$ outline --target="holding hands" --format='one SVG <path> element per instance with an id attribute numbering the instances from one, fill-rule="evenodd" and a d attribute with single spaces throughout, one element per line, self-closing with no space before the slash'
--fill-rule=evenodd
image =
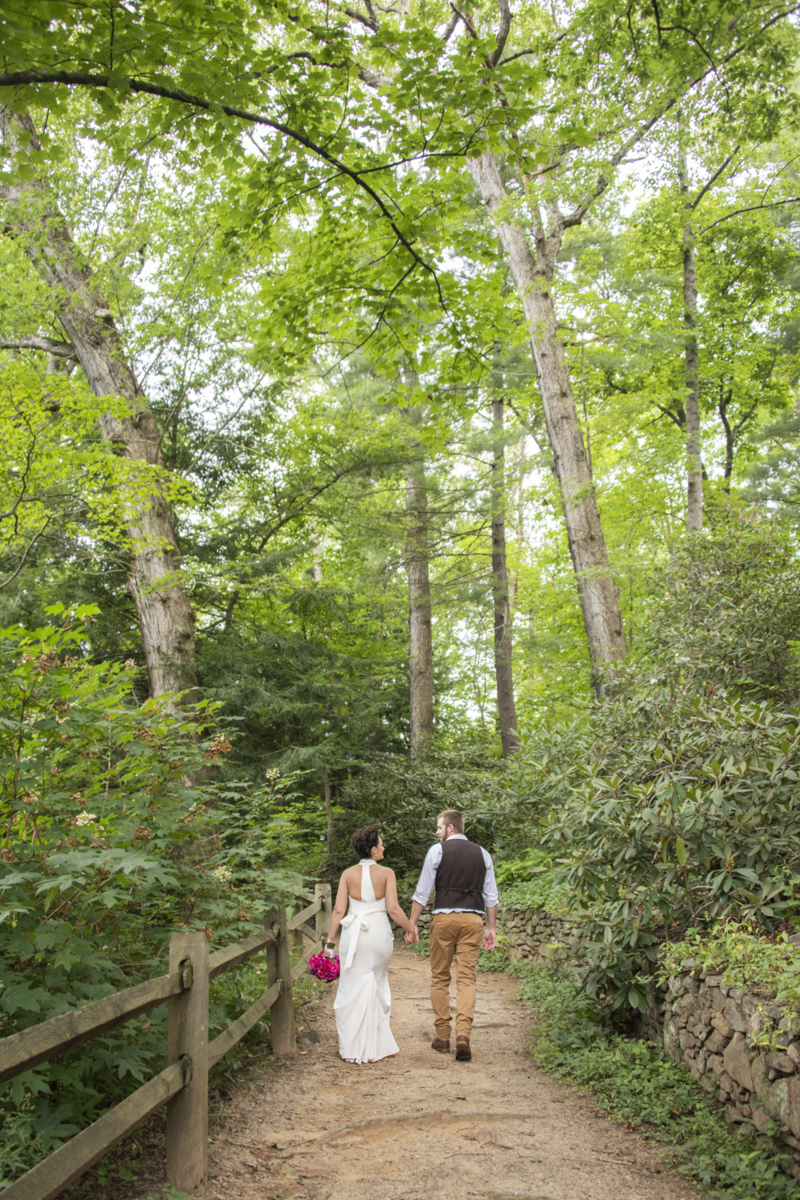
<path id="1" fill-rule="evenodd" d="M 404 941 L 410 945 L 419 943 L 419 933 L 417 928 L 414 924 L 404 935 Z"/>

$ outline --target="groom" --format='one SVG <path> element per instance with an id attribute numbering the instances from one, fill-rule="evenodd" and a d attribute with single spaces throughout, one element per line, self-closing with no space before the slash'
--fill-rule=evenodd
<path id="1" fill-rule="evenodd" d="M 435 1020 L 435 1035 L 431 1048 L 441 1053 L 449 1053 L 451 1015 L 449 989 L 453 956 L 457 962 L 456 1061 L 471 1061 L 470 1036 L 475 1009 L 478 954 L 481 946 L 488 951 L 495 949 L 498 896 L 492 860 L 487 852 L 464 836 L 464 817 L 459 811 L 447 810 L 437 817 L 437 837 L 439 841 L 427 853 L 413 901 L 410 920 L 414 931 L 404 936 L 409 944 L 419 941 L 418 920 L 436 886 L 430 933 L 431 999 Z M 484 933 L 483 916 L 486 909 L 487 927 Z"/>

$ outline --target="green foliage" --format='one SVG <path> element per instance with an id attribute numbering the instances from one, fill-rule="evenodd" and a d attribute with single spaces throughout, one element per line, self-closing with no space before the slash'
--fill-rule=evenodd
<path id="1" fill-rule="evenodd" d="M 706 931 L 690 927 L 679 942 L 665 944 L 659 957 L 659 975 L 662 982 L 671 974 L 679 974 L 684 963 L 691 963 L 693 972 L 721 974 L 726 982 L 739 990 L 773 998 L 781 1005 L 800 1009 L 800 949 L 784 931 L 773 938 L 764 937 L 764 931 L 754 924 L 723 921 Z"/>
<path id="2" fill-rule="evenodd" d="M 337 823 L 337 869 L 351 864 L 353 853 L 349 845 L 350 834 L 357 828 L 370 824 L 377 825 L 387 849 L 386 862 L 397 872 L 400 890 L 413 890 L 425 852 L 436 839 L 436 818 L 442 810 L 454 808 L 464 813 L 467 836 L 491 850 L 514 834 L 514 818 L 508 819 L 512 805 L 506 782 L 506 768 L 501 760 L 488 760 L 479 747 L 471 751 L 432 752 L 412 760 L 391 756 L 376 756 L 363 762 L 361 771 L 348 782 L 342 793 L 341 801 L 344 813 Z"/>
<path id="3" fill-rule="evenodd" d="M 732 1133 L 720 1109 L 692 1080 L 685 1068 L 669 1061 L 655 1044 L 632 1040 L 614 1031 L 607 1009 L 600 1008 L 565 977 L 523 961 L 508 964 L 506 969 L 520 980 L 522 997 L 536 1012 L 532 1047 L 535 1060 L 540 1067 L 583 1088 L 590 1088 L 598 1106 L 620 1121 L 641 1129 L 672 1149 L 683 1173 L 701 1185 L 710 1200 L 795 1200 L 800 1194 L 800 1185 L 780 1170 L 780 1144 Z"/>
<path id="4" fill-rule="evenodd" d="M 756 696 L 793 688 L 793 651 L 789 637 L 797 602 L 795 559 L 780 541 L 771 544 L 763 529 L 692 539 L 663 572 L 660 603 L 652 605 L 650 644 L 639 662 L 617 673 L 617 697 L 597 710 L 589 723 L 554 737 L 548 733 L 528 742 L 520 770 L 539 774 L 540 811 L 550 814 L 545 846 L 562 862 L 570 906 L 585 917 L 590 967 L 585 984 L 590 992 L 644 1010 L 647 982 L 664 938 L 726 919 L 751 920 L 768 929 L 796 911 L 795 892 L 800 859 L 800 826 L 795 802 L 800 756 L 800 711 Z"/>
<path id="5" fill-rule="evenodd" d="M 502 891 L 502 900 L 504 907 L 515 907 L 527 910 L 557 911 L 564 907 L 566 896 L 561 868 L 554 866 L 547 854 L 541 849 L 534 848 L 526 851 L 524 855 L 511 859 L 505 859 L 496 865 L 495 874 L 499 887 Z"/>
<path id="6" fill-rule="evenodd" d="M 0 860 L 0 1036 L 6 1036 L 165 971 L 169 936 L 177 928 L 203 929 L 221 945 L 253 932 L 263 906 L 292 894 L 293 877 L 269 864 L 286 835 L 286 817 L 280 812 L 282 787 L 273 779 L 263 794 L 237 795 L 236 808 L 210 779 L 211 765 L 231 749 L 229 741 L 215 726 L 208 703 L 181 710 L 169 695 L 133 706 L 127 667 L 92 663 L 88 655 L 93 610 L 55 607 L 49 615 L 59 623 L 31 631 L 17 626 L 0 631 L 0 811 L 3 841 Z M 151 1075 L 164 1054 L 166 1009 L 162 1007 L 49 1063 L 25 1073 L 0 1089 L 4 1128 L 3 1177 L 6 1183 Z M 212 1003 L 211 1024 L 218 1031 L 243 1010 L 234 979 L 227 979 Z"/>
<path id="7" fill-rule="evenodd" d="M 689 538 L 673 549 L 670 564 L 653 573 L 651 593 L 654 597 L 647 648 L 648 657 L 657 671 L 663 661 L 671 671 L 674 663 L 685 676 L 691 674 L 698 690 L 724 686 L 743 696 L 792 704 L 800 701 L 800 656 L 797 639 L 800 628 L 800 562 L 794 540 L 762 519 L 734 520 L 708 530 L 701 538 Z"/>

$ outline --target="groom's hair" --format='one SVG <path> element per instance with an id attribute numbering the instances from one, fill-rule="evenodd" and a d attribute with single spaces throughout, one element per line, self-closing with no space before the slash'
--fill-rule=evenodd
<path id="1" fill-rule="evenodd" d="M 454 832 L 458 834 L 463 834 L 465 825 L 463 815 L 459 812 L 455 810 L 446 810 L 440 814 L 440 819 L 444 821 L 445 828 L 451 825 L 454 827 Z"/>

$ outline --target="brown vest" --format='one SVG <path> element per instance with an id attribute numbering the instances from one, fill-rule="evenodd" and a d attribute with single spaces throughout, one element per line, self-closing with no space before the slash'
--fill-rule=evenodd
<path id="1" fill-rule="evenodd" d="M 442 845 L 442 860 L 436 872 L 436 887 L 433 908 L 446 908 L 484 911 L 483 889 L 486 871 L 481 847 L 468 841 L 447 839 Z"/>

